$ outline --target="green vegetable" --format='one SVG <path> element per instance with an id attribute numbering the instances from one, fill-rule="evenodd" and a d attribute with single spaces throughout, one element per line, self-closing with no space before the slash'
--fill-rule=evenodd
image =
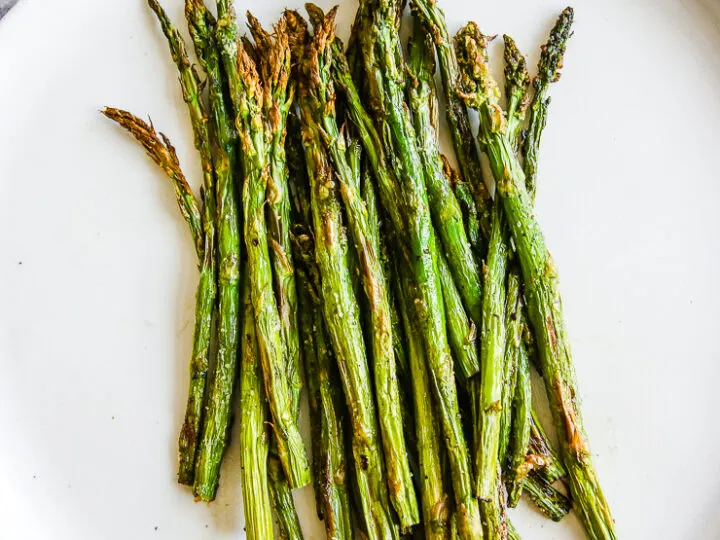
<path id="1" fill-rule="evenodd" d="M 265 540 L 273 537 L 272 505 L 268 477 L 269 431 L 262 375 L 249 280 L 246 275 L 244 279 L 243 296 L 243 328 L 241 344 L 240 391 L 240 408 L 242 412 L 240 416 L 241 464 L 242 489 L 245 521 L 245 531 L 248 540 Z"/>
<path id="2" fill-rule="evenodd" d="M 266 128 L 271 139 L 268 150 L 268 159 L 270 166 L 267 189 L 267 216 L 275 290 L 282 326 L 282 337 L 287 353 L 287 364 L 295 414 L 299 413 L 300 397 L 302 388 L 300 343 L 298 332 L 296 283 L 291 253 L 292 249 L 290 237 L 290 206 L 285 145 L 287 118 L 293 102 L 295 83 L 290 80 L 290 54 L 274 46 L 273 37 L 267 33 L 253 16 L 248 14 L 249 26 L 255 40 L 258 66 L 266 95 L 263 105 L 263 114 L 266 120 Z"/>
<path id="3" fill-rule="evenodd" d="M 471 193 L 475 201 L 480 224 L 486 238 L 490 236 L 490 217 L 492 205 L 490 194 L 485 184 L 479 153 L 472 131 L 467 110 L 458 93 L 459 68 L 457 58 L 447 26 L 444 14 L 438 6 L 437 0 L 412 0 L 411 5 L 416 15 L 422 20 L 434 42 L 437 52 L 445 99 L 447 106 L 446 111 L 450 133 L 463 180 L 472 186 Z"/>
<path id="4" fill-rule="evenodd" d="M 319 270 L 315 261 L 311 222 L 310 197 L 298 117 L 290 115 L 287 150 L 290 173 L 290 189 L 292 194 L 293 244 L 297 275 L 300 331 L 308 388 L 313 440 L 314 474 L 316 502 L 319 517 L 323 520 L 328 538 L 343 540 L 353 538 L 354 532 L 348 485 L 349 479 L 346 471 L 345 440 L 341 384 L 325 328 L 321 297 Z"/>
<path id="5" fill-rule="evenodd" d="M 265 215 L 265 204 L 270 173 L 268 135 L 265 126 L 263 112 L 264 99 L 273 99 L 272 94 L 267 94 L 256 68 L 255 63 L 244 47 L 237 51 L 237 69 L 240 73 L 239 88 L 236 94 L 235 109 L 238 113 L 237 123 L 243 150 L 243 165 L 245 180 L 243 189 L 244 231 L 260 355 L 262 362 L 267 396 L 271 411 L 279 457 L 291 488 L 301 487 L 310 482 L 310 470 L 302 439 L 299 433 L 295 411 L 295 400 L 292 392 L 291 376 L 288 372 L 287 351 L 282 338 L 282 320 L 277 306 L 273 288 L 272 266 L 269 252 L 270 244 Z M 271 43 L 272 49 L 264 51 L 273 63 L 287 64 L 285 59 L 290 53 L 285 18 L 275 26 L 275 36 Z"/>
<path id="6" fill-rule="evenodd" d="M 363 527 L 369 538 L 398 538 L 398 532 L 391 510 L 385 478 L 384 463 L 375 409 L 369 367 L 365 356 L 359 304 L 354 292 L 348 257 L 348 245 L 341 215 L 341 204 L 329 159 L 323 144 L 320 125 L 316 124 L 306 87 L 302 84 L 299 94 L 304 149 L 311 191 L 311 205 L 315 243 L 315 257 L 321 279 L 321 295 L 327 329 L 337 361 L 353 426 L 352 445 L 357 486 L 362 509 Z M 302 55 L 307 41 L 304 25 L 296 13 L 288 12 L 286 16 L 292 18 L 297 50 Z M 318 41 L 326 38 L 325 30 L 319 30 Z M 313 73 L 317 73 L 318 66 L 305 65 Z"/>
<path id="7" fill-rule="evenodd" d="M 463 95 L 468 105 L 479 110 L 480 138 L 487 151 L 491 167 L 515 243 L 522 271 L 529 314 L 535 333 L 542 373 L 555 423 L 559 433 L 561 455 L 568 474 L 568 478 L 575 507 L 590 538 L 616 539 L 613 520 L 595 472 L 577 401 L 578 394 L 570 347 L 563 319 L 557 272 L 534 215 L 532 200 L 525 186 L 525 176 L 515 154 L 507 129 L 507 122 L 499 105 L 497 85 L 490 74 L 486 58 L 486 39 L 474 24 L 470 23 L 456 36 L 456 45 L 463 70 Z"/>
<path id="8" fill-rule="evenodd" d="M 530 115 L 529 126 L 524 144 L 524 151 L 525 157 L 524 168 L 526 187 L 531 199 L 535 196 L 537 172 L 537 159 L 542 133 L 545 127 L 550 99 L 548 92 L 550 83 L 559 81 L 567 41 L 572 34 L 571 29 L 574 17 L 574 8 L 568 7 L 561 14 L 552 30 L 548 41 L 541 49 L 541 53 L 538 65 L 538 74 L 533 83 L 535 92 L 530 109 Z"/>
<path id="9" fill-rule="evenodd" d="M 206 247 L 204 256 L 206 260 L 200 265 L 208 267 L 208 272 L 215 272 L 214 252 L 215 236 L 215 208 L 214 195 L 207 199 L 208 193 L 212 194 L 215 189 L 215 180 L 211 150 L 207 113 L 200 95 L 200 86 L 199 77 L 189 60 L 184 42 L 180 35 L 172 25 L 163 9 L 156 0 L 149 0 L 149 5 L 156 15 L 167 39 L 171 54 L 180 74 L 180 81 L 184 99 L 187 105 L 193 130 L 196 148 L 200 155 L 203 174 L 203 183 L 205 199 L 203 224 Z M 185 417 L 179 439 L 179 457 L 178 482 L 191 485 L 194 479 L 198 448 L 201 438 L 204 398 L 209 360 L 210 325 L 207 321 L 204 328 L 200 329 L 200 336 L 203 342 L 198 344 L 198 356 L 193 355 L 190 371 L 190 385 Z M 205 299 L 207 303 L 214 301 L 215 290 Z M 212 314 L 203 312 L 203 316 L 208 320 Z"/>
<path id="10" fill-rule="evenodd" d="M 123 127 L 144 146 L 148 154 L 173 182 L 177 201 L 182 215 L 188 223 L 199 260 L 200 274 L 196 295 L 195 325 L 193 338 L 192 355 L 190 364 L 191 378 L 186 415 L 180 438 L 178 482 L 189 485 L 193 482 L 195 456 L 201 423 L 203 399 L 205 391 L 205 380 L 208 367 L 212 322 L 212 316 L 215 299 L 215 270 L 214 257 L 212 252 L 213 236 L 205 233 L 214 231 L 212 188 L 207 193 L 202 216 L 197 202 L 182 172 L 173 146 L 165 135 L 156 133 L 153 127 L 126 111 L 112 108 L 105 108 L 102 113 Z M 211 176 L 208 180 L 214 181 Z"/>
<path id="11" fill-rule="evenodd" d="M 436 241 L 430 217 L 427 194 L 424 183 L 424 172 L 410 115 L 404 100 L 404 79 L 405 67 L 400 58 L 399 25 L 400 2 L 395 0 L 380 0 L 377 5 L 368 0 L 362 0 L 360 9 L 368 16 L 367 27 L 373 31 L 361 33 L 362 47 L 370 94 L 379 110 L 378 131 L 383 134 L 383 148 L 386 155 L 394 155 L 398 161 L 402 188 L 405 216 L 402 220 L 407 223 L 408 237 L 402 240 L 409 242 L 412 257 L 408 268 L 412 273 L 413 290 L 408 295 L 425 347 L 427 362 L 440 412 L 450 464 L 459 519 L 458 528 L 462 537 L 477 537 L 481 528 L 477 503 L 472 491 L 470 459 L 461 423 L 453 365 L 446 332 L 446 322 L 437 264 Z M 392 220 L 396 203 L 387 199 L 389 190 L 383 189 L 383 181 L 378 180 L 382 203 Z"/>
<path id="12" fill-rule="evenodd" d="M 438 133 L 437 104 L 434 77 L 434 50 L 423 31 L 419 19 L 415 18 L 414 33 L 409 46 L 409 69 L 411 77 L 408 87 L 408 104 L 412 112 L 419 151 L 424 167 L 424 174 L 431 214 L 454 279 L 468 314 L 478 328 L 481 323 L 482 297 L 479 268 L 476 264 L 471 245 L 466 232 L 461 207 L 444 172 L 437 141 Z M 478 365 L 474 370 L 464 375 L 469 378 L 479 370 Z"/>
<path id="13" fill-rule="evenodd" d="M 402 423 L 400 394 L 396 371 L 391 322 L 389 289 L 380 258 L 379 232 L 372 233 L 367 209 L 360 191 L 360 171 L 354 169 L 348 156 L 356 143 L 351 142 L 349 148 L 336 123 L 334 104 L 334 87 L 331 73 L 332 53 L 331 48 L 334 41 L 334 10 L 325 17 L 308 3 L 308 10 L 314 10 L 316 23 L 315 35 L 306 58 L 308 72 L 303 81 L 303 106 L 307 108 L 323 137 L 325 148 L 330 156 L 339 181 L 339 192 L 342 198 L 348 225 L 359 260 L 363 287 L 369 308 L 371 326 L 369 334 L 372 348 L 373 370 L 379 419 L 388 478 L 389 494 L 403 528 L 408 528 L 419 522 L 419 512 L 412 482 Z"/>

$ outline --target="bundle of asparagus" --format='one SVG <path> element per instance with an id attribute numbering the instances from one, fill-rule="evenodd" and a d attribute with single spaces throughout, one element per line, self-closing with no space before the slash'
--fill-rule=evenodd
<path id="1" fill-rule="evenodd" d="M 239 378 L 242 472 L 247 537 L 255 539 L 304 537 L 291 492 L 313 481 L 317 513 L 331 539 L 389 539 L 415 535 L 431 539 L 520 538 L 507 514 L 524 492 L 545 515 L 558 522 L 574 507 L 590 539 L 615 539 L 614 524 L 594 470 L 578 406 L 578 395 L 554 266 L 533 212 L 539 147 L 548 114 L 550 84 L 558 79 L 575 12 L 563 11 L 541 51 L 537 75 L 531 79 L 523 56 L 510 36 L 504 36 L 506 108 L 489 67 L 488 38 L 471 22 L 452 39 L 436 0 L 411 0 L 412 34 L 407 50 L 399 39 L 404 7 L 402 0 L 360 0 L 347 51 L 335 32 L 335 13 L 307 3 L 308 21 L 297 11 L 287 10 L 269 33 L 248 13 L 249 37 L 241 36 L 228 0 L 218 0 L 216 19 L 201 0 L 184 0 L 187 22 L 204 81 L 190 61 L 183 39 L 156 0 L 147 0 L 168 41 L 190 116 L 203 174 L 200 202 L 192 193 L 169 139 L 129 112 L 108 107 L 102 112 L 132 134 L 172 181 L 179 207 L 190 228 L 200 267 L 187 408 L 179 440 L 178 482 L 192 486 L 198 500 L 213 501 L 228 440 L 234 389 Z M 558 454 L 532 405 L 531 367 L 535 365 L 542 378 L 558 435 Z M 445 109 L 459 171 L 440 153 L 435 65 L 440 71 Z M 301 397 L 305 385 L 310 406 L 312 469 L 298 427 Z M 496 189 L 493 199 L 479 157 L 486 154 Z M 479 130 L 473 136 L 468 109 L 478 110 Z"/>

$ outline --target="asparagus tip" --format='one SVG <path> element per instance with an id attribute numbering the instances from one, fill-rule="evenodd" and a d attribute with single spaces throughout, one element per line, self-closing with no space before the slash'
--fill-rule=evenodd
<path id="1" fill-rule="evenodd" d="M 541 47 L 541 54 L 538 66 L 538 78 L 542 83 L 547 84 L 558 81 L 561 75 L 560 71 L 563 66 L 563 57 L 566 49 L 567 41 L 572 35 L 572 26 L 574 19 L 574 9 L 568 6 L 560 15 L 551 32 L 547 43 Z"/>

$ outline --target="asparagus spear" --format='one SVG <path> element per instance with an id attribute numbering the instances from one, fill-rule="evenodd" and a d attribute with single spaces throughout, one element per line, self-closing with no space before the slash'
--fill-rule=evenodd
<path id="1" fill-rule="evenodd" d="M 200 155 L 203 174 L 204 195 L 206 199 L 204 210 L 204 236 L 208 245 L 204 256 L 208 259 L 205 265 L 214 273 L 213 253 L 215 240 L 215 203 L 214 196 L 207 197 L 215 190 L 215 182 L 206 109 L 200 97 L 200 86 L 198 74 L 189 61 L 184 43 L 180 35 L 172 25 L 163 9 L 156 0 L 149 0 L 149 5 L 158 18 L 169 45 L 171 54 L 180 74 L 180 81 L 184 99 L 187 105 L 193 130 L 196 148 Z M 201 424 L 203 420 L 203 406 L 209 359 L 208 351 L 210 331 L 209 322 L 207 328 L 201 330 L 201 347 L 191 363 L 190 385 L 185 416 L 179 439 L 179 453 L 178 482 L 191 485 L 194 479 L 198 447 L 201 436 Z M 214 301 L 215 292 L 213 283 L 212 297 L 207 301 Z"/>
<path id="2" fill-rule="evenodd" d="M 529 444 L 529 451 L 531 455 L 541 456 L 543 462 L 540 467 L 534 468 L 547 482 L 552 483 L 561 478 L 566 476 L 567 472 L 563 466 L 560 458 L 553 447 L 548 442 L 549 440 L 535 411 L 531 409 L 531 430 Z"/>
<path id="3" fill-rule="evenodd" d="M 399 43 L 399 2 L 395 0 L 380 0 L 377 6 L 369 0 L 362 0 L 361 7 L 372 19 L 372 33 L 362 33 L 362 46 L 371 94 L 382 99 L 377 104 L 384 112 L 379 122 L 383 127 L 385 153 L 396 154 L 401 167 L 404 206 L 413 258 L 410 269 L 413 274 L 413 305 L 426 349 L 428 366 L 441 413 L 459 517 L 458 529 L 463 537 L 477 537 L 480 529 L 478 505 L 472 493 L 470 460 L 461 425 L 452 358 L 450 354 L 445 325 L 445 317 L 437 268 L 436 239 L 431 223 L 421 161 L 409 112 L 403 99 L 404 66 L 398 57 Z M 394 204 L 384 198 L 383 205 L 389 208 Z"/>
<path id="4" fill-rule="evenodd" d="M 527 70 L 525 58 L 519 50 L 514 40 L 509 35 L 504 35 L 505 83 L 505 91 L 507 98 L 506 116 L 507 116 L 509 137 L 516 141 L 516 146 L 520 144 L 520 133 L 529 102 L 529 91 L 530 78 Z"/>
<path id="5" fill-rule="evenodd" d="M 365 357 L 358 302 L 354 292 L 348 260 L 348 245 L 341 217 L 341 207 L 328 157 L 324 149 L 319 126 L 315 122 L 304 85 L 300 90 L 299 97 L 306 162 L 311 191 L 311 205 L 315 239 L 315 256 L 321 279 L 321 295 L 327 328 L 336 357 L 353 426 L 352 445 L 357 485 L 362 507 L 363 527 L 370 538 L 395 538 L 399 535 L 390 508 L 384 477 L 384 466 L 371 388 L 369 368 Z M 301 17 L 296 12 L 285 12 L 294 32 L 295 49 L 302 59 L 307 41 L 306 29 Z"/>
<path id="6" fill-rule="evenodd" d="M 316 244 L 316 258 L 322 281 L 321 290 L 326 323 L 342 378 L 353 427 L 353 452 L 366 532 L 370 538 L 396 538 L 398 534 L 391 515 L 384 477 L 384 465 L 379 441 L 367 360 L 364 356 L 359 308 L 354 293 L 348 265 L 348 248 L 340 214 L 340 203 L 332 177 L 332 170 L 322 147 L 318 127 L 301 99 L 303 118 L 303 139 L 305 143 L 306 158 L 311 187 L 312 210 Z"/>
<path id="7" fill-rule="evenodd" d="M 509 488 L 509 497 L 508 506 L 516 507 L 525 482 L 522 476 L 527 477 L 528 469 L 526 456 L 529 443 L 531 427 L 531 414 L 530 410 L 531 396 L 529 360 L 524 348 L 521 343 L 517 349 L 517 387 L 513 402 L 513 421 L 511 439 L 511 446 L 513 450 L 509 458 L 509 464 L 510 476 L 508 484 Z"/>
<path id="8" fill-rule="evenodd" d="M 267 189 L 267 214 L 274 278 L 275 292 L 282 323 L 282 336 L 287 352 L 287 364 L 295 414 L 299 413 L 300 396 L 302 388 L 300 346 L 298 333 L 296 285 L 291 254 L 290 227 L 290 208 L 285 143 L 287 119 L 294 97 L 294 83 L 290 79 L 290 53 L 274 58 L 273 39 L 252 15 L 248 14 L 249 25 L 255 41 L 260 71 L 266 94 L 271 95 L 273 99 L 264 99 L 263 112 L 266 119 L 266 127 L 271 138 L 268 151 L 270 167 Z"/>
<path id="9" fill-rule="evenodd" d="M 350 231 L 360 260 L 363 286 L 368 303 L 371 321 L 371 342 L 373 354 L 373 369 L 380 426 L 387 470 L 390 496 L 403 528 L 407 529 L 419 521 L 419 512 L 411 478 L 409 463 L 402 425 L 400 392 L 396 372 L 391 320 L 389 289 L 379 256 L 379 232 L 369 232 L 373 227 L 369 220 L 368 212 L 360 191 L 360 176 L 348 160 L 348 149 L 336 123 L 334 107 L 334 86 L 331 75 L 332 47 L 334 40 L 334 19 L 336 10 L 331 10 L 325 18 L 316 6 L 308 4 L 307 8 L 316 23 L 315 35 L 306 60 L 309 71 L 303 81 L 304 103 L 317 126 L 318 131 L 323 133 L 325 146 L 331 158 L 340 183 L 340 190 Z"/>
<path id="10" fill-rule="evenodd" d="M 451 166 L 447 158 L 443 154 L 443 171 L 453 189 L 455 195 L 461 208 L 468 238 L 473 248 L 473 255 L 476 261 L 476 266 L 480 268 L 482 259 L 485 255 L 485 244 L 482 236 L 478 212 L 472 194 L 470 185 L 460 177 L 459 173 Z"/>
<path id="11" fill-rule="evenodd" d="M 268 134 L 264 126 L 263 103 L 265 99 L 274 99 L 267 84 L 263 86 L 254 63 L 245 48 L 241 47 L 237 50 L 237 69 L 240 74 L 235 106 L 238 116 L 237 120 L 243 151 L 243 165 L 245 180 L 243 190 L 244 230 L 260 354 L 263 366 L 263 372 L 277 443 L 279 457 L 291 488 L 302 487 L 310 481 L 310 471 L 303 443 L 298 429 L 290 378 L 286 364 L 287 354 L 282 337 L 282 322 L 273 291 L 268 232 L 264 214 L 264 206 L 270 171 L 268 153 Z M 274 62 L 284 62 L 289 50 L 285 19 L 281 18 L 275 28 L 275 37 L 272 43 L 272 50 L 264 51 Z"/>
<path id="12" fill-rule="evenodd" d="M 448 29 L 444 14 L 437 4 L 437 0 L 413 0 L 411 5 L 416 14 L 421 18 L 433 39 L 437 51 L 445 98 L 447 105 L 446 112 L 451 136 L 463 179 L 471 185 L 480 223 L 486 237 L 490 235 L 491 198 L 484 181 L 479 153 L 472 133 L 467 109 L 458 94 L 459 69 L 456 55 Z"/>
<path id="13" fill-rule="evenodd" d="M 300 333 L 308 385 L 311 419 L 313 426 L 313 449 L 314 455 L 316 503 L 319 517 L 323 520 L 328 538 L 343 540 L 352 538 L 354 533 L 350 502 L 344 445 L 345 441 L 340 386 L 325 328 L 320 288 L 319 271 L 315 262 L 311 223 L 310 198 L 298 117 L 290 114 L 287 147 L 290 182 L 292 220 L 295 226 L 292 238 L 297 275 L 299 310 Z"/>
<path id="14" fill-rule="evenodd" d="M 440 440 L 441 434 L 429 378 L 425 366 L 422 340 L 411 321 L 408 308 L 409 304 L 404 292 L 411 288 L 409 281 L 401 277 L 396 265 L 395 278 L 401 281 L 397 288 L 400 299 L 400 313 L 408 340 L 408 357 L 413 389 L 415 418 L 420 471 L 419 480 L 424 529 L 426 540 L 443 540 L 449 537 L 449 503 L 443 482 L 440 452 Z"/>
<path id="15" fill-rule="evenodd" d="M 208 75 L 211 112 L 217 140 L 217 150 L 214 157 L 214 167 L 217 180 L 216 190 L 217 210 L 216 224 L 218 237 L 218 294 L 219 300 L 217 361 L 206 407 L 202 435 L 195 460 L 194 492 L 199 499 L 209 501 L 214 499 L 218 485 L 220 464 L 225 447 L 230 420 L 230 407 L 236 369 L 239 304 L 238 288 L 239 276 L 239 239 L 233 177 L 235 139 L 231 121 L 225 107 L 219 61 L 210 33 L 214 22 L 202 5 L 195 2 L 186 4 L 187 13 L 200 59 Z M 197 76 L 189 64 L 182 39 L 156 0 L 148 0 L 150 6 L 156 14 L 170 45 L 171 51 L 184 79 L 191 75 L 197 80 Z M 203 148 L 201 159 L 206 178 L 211 173 L 212 167 L 207 126 L 208 116 L 203 109 L 195 106 L 196 112 L 192 114 L 202 120 L 205 129 L 195 129 L 196 146 Z M 185 95 L 186 102 L 200 102 L 196 92 L 191 100 Z"/>
<path id="16" fill-rule="evenodd" d="M 554 420 L 560 436 L 560 449 L 576 508 L 590 538 L 616 538 L 612 517 L 594 469 L 579 409 L 577 387 L 568 338 L 563 320 L 557 273 L 533 212 L 532 200 L 525 186 L 525 176 L 514 152 L 507 130 L 507 122 L 499 105 L 497 85 L 490 74 L 485 55 L 486 39 L 472 22 L 457 35 L 456 43 L 463 70 L 463 95 L 468 105 L 479 110 L 480 137 L 488 151 L 489 160 L 515 242 L 524 280 L 528 309 L 538 344 L 539 358 Z"/>
<path id="17" fill-rule="evenodd" d="M 550 34 L 549 40 L 541 49 L 541 54 L 538 66 L 538 74 L 533 83 L 535 93 L 530 110 L 530 121 L 524 145 L 525 160 L 524 165 L 525 180 L 528 193 L 532 199 L 535 195 L 537 171 L 537 158 L 541 136 L 546 124 L 547 113 L 550 102 L 548 92 L 550 83 L 554 82 L 559 80 L 567 41 L 571 35 L 571 28 L 574 16 L 574 10 L 569 6 L 562 12 Z"/>
<path id="18" fill-rule="evenodd" d="M 437 107 L 434 78 L 435 66 L 432 46 L 423 30 L 419 18 L 414 18 L 414 33 L 409 46 L 409 69 L 411 76 L 408 93 L 408 104 L 412 112 L 418 141 L 418 147 L 424 168 L 431 214 L 454 279 L 468 314 L 478 328 L 481 322 L 482 294 L 479 269 L 473 256 L 472 248 L 466 232 L 461 208 L 443 171 L 443 167 L 437 143 L 438 131 Z M 465 375 L 471 376 L 474 372 Z"/>
<path id="19" fill-rule="evenodd" d="M 301 527 L 294 503 L 292 493 L 283 470 L 280 461 L 276 455 L 271 452 L 268 455 L 268 475 L 272 505 L 277 519 L 279 538 L 283 540 L 302 540 L 303 536 Z"/>
<path id="20" fill-rule="evenodd" d="M 520 277 L 516 272 L 508 272 L 506 279 L 505 327 L 506 333 L 501 410 L 499 421 L 500 436 L 499 461 L 504 474 L 506 470 L 506 464 L 508 460 L 508 450 L 511 430 L 511 426 L 515 429 L 515 424 L 522 419 L 513 413 L 513 405 L 515 401 L 517 385 L 519 355 L 525 354 L 522 333 Z M 516 451 L 524 456 L 527 451 L 527 444 L 523 449 L 514 445 L 510 447 L 511 452 Z M 528 408 L 527 421 L 529 426 L 530 414 Z"/>
<path id="21" fill-rule="evenodd" d="M 241 468 L 245 529 L 248 540 L 265 540 L 273 537 L 272 507 L 268 477 L 269 435 L 267 424 L 267 414 L 258 345 L 256 335 L 254 313 L 250 291 L 250 284 L 247 274 L 244 279 L 243 296 L 243 328 L 241 344 L 240 388 L 241 428 Z"/>
<path id="22" fill-rule="evenodd" d="M 180 168 L 175 150 L 165 135 L 158 136 L 153 127 L 126 111 L 107 107 L 102 114 L 118 123 L 128 131 L 143 145 L 150 156 L 163 170 L 172 181 L 180 210 L 189 226 L 200 264 L 200 276 L 196 293 L 195 324 L 190 367 L 191 371 L 191 380 L 185 421 L 181 430 L 178 481 L 184 484 L 191 484 L 193 479 L 196 444 L 199 436 L 205 381 L 208 366 L 213 310 L 215 298 L 215 267 L 212 246 L 213 238 L 204 234 L 206 220 L 209 220 L 210 228 L 214 228 L 212 212 L 213 198 L 212 190 L 206 191 L 205 208 L 201 217 L 197 202 Z"/>

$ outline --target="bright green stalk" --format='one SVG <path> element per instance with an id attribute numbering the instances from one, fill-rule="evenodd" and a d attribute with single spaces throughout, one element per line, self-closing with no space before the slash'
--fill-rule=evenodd
<path id="1" fill-rule="evenodd" d="M 535 331 L 541 368 L 555 424 L 559 434 L 561 455 L 568 474 L 568 480 L 576 509 L 589 537 L 593 539 L 615 539 L 614 523 L 594 469 L 579 409 L 577 386 L 563 314 L 557 272 L 534 214 L 532 200 L 525 186 L 525 177 L 507 132 L 507 122 L 499 105 L 497 85 L 490 75 L 485 53 L 486 39 L 472 22 L 457 35 L 456 42 L 463 67 L 464 97 L 469 105 L 479 110 L 480 136 L 487 150 L 490 163 L 515 243 L 522 271 L 530 319 Z"/>
<path id="2" fill-rule="evenodd" d="M 249 279 L 245 276 L 243 291 L 243 329 L 241 343 L 240 386 L 240 405 L 241 469 L 243 500 L 245 520 L 245 531 L 248 540 L 266 540 L 273 537 L 272 507 L 268 477 L 269 432 L 261 367 L 250 288 Z"/>
<path id="3" fill-rule="evenodd" d="M 244 230 L 260 354 L 268 399 L 277 441 L 278 454 L 290 484 L 292 488 L 302 487 L 310 481 L 310 470 L 302 439 L 298 429 L 290 378 L 286 361 L 287 355 L 282 336 L 282 320 L 276 303 L 272 281 L 272 268 L 269 251 L 270 243 L 265 217 L 265 204 L 270 173 L 268 139 L 263 116 L 263 101 L 273 97 L 266 94 L 257 72 L 255 64 L 244 48 L 239 48 L 237 54 L 241 88 L 235 108 L 238 113 L 237 122 L 243 149 L 243 164 L 245 180 L 243 191 L 245 226 Z M 285 22 L 282 18 L 276 26 L 272 51 L 263 51 L 276 61 L 281 61 L 289 51 Z"/>
<path id="4" fill-rule="evenodd" d="M 200 94 L 200 84 L 198 74 L 190 63 L 182 37 L 172 25 L 163 9 L 156 0 L 149 0 L 149 5 L 156 15 L 166 36 L 172 57 L 180 73 L 180 81 L 184 99 L 187 105 L 193 130 L 195 146 L 200 155 L 203 172 L 203 183 L 205 200 L 203 222 L 206 247 L 204 266 L 212 267 L 214 273 L 215 217 L 215 179 L 208 124 L 208 116 Z M 209 323 L 205 322 L 206 329 L 201 329 L 197 336 L 205 342 L 195 344 L 194 349 L 200 354 L 192 356 L 190 385 L 185 416 L 179 439 L 179 455 L 178 482 L 189 485 L 193 483 L 197 458 L 198 445 L 200 441 L 206 380 L 209 363 L 209 348 L 210 330 Z M 212 300 L 215 294 L 213 283 Z"/>
<path id="5" fill-rule="evenodd" d="M 441 432 L 434 403 L 432 398 L 430 381 L 426 369 L 422 340 L 411 321 L 408 308 L 409 304 L 404 291 L 412 287 L 406 278 L 399 276 L 396 264 L 396 280 L 401 282 L 397 288 L 400 298 L 400 311 L 408 341 L 408 356 L 414 400 L 414 411 L 419 462 L 419 480 L 424 530 L 426 540 L 445 540 L 449 534 L 449 519 L 450 515 L 449 502 L 443 483 L 440 447 Z"/>
<path id="6" fill-rule="evenodd" d="M 467 108 L 458 94 L 459 71 L 457 58 L 447 26 L 444 14 L 438 6 L 437 0 L 413 0 L 411 4 L 414 11 L 422 20 L 434 42 L 437 52 L 445 99 L 447 104 L 447 116 L 451 136 L 463 179 L 470 183 L 481 226 L 486 237 L 490 235 L 490 216 L 492 205 L 491 197 L 484 181 L 479 152 L 470 125 Z"/>
<path id="7" fill-rule="evenodd" d="M 535 196 L 537 173 L 537 160 L 542 133 L 545 127 L 550 99 L 548 93 L 550 84 L 559 80 L 567 41 L 572 34 L 571 29 L 575 11 L 569 7 L 562 12 L 550 34 L 549 40 L 541 49 L 540 59 L 538 65 L 538 74 L 533 83 L 535 91 L 530 111 L 530 120 L 524 147 L 525 160 L 524 165 L 526 187 L 531 199 Z"/>
<path id="8" fill-rule="evenodd" d="M 477 537 L 481 528 L 477 500 L 473 497 L 470 459 L 461 425 L 453 362 L 447 338 L 445 315 L 437 267 L 436 240 L 431 222 L 422 164 L 409 112 L 404 101 L 404 78 L 405 68 L 397 54 L 399 47 L 399 2 L 395 0 L 381 0 L 377 6 L 370 4 L 370 0 L 362 0 L 361 7 L 372 19 L 372 33 L 363 33 L 363 52 L 371 94 L 382 98 L 377 104 L 382 110 L 381 121 L 385 152 L 396 156 L 401 167 L 403 193 L 412 259 L 411 267 L 414 289 L 411 295 L 418 325 L 425 344 L 428 364 L 442 419 L 459 516 L 459 531 L 465 538 Z M 383 199 L 383 204 L 389 207 L 389 201 Z"/>
<path id="9" fill-rule="evenodd" d="M 311 189 L 311 205 L 316 244 L 314 249 L 321 278 L 321 295 L 327 328 L 336 357 L 353 426 L 352 445 L 358 491 L 364 521 L 363 526 L 369 538 L 398 538 L 398 533 L 391 510 L 385 480 L 383 457 L 374 404 L 369 368 L 365 354 L 358 301 L 354 293 L 348 258 L 348 244 L 341 216 L 341 206 L 331 167 L 321 139 L 320 128 L 316 122 L 303 85 L 300 91 L 300 107 L 303 121 L 302 126 L 306 160 Z M 305 44 L 305 34 L 295 36 L 300 44 Z M 297 26 L 296 31 L 301 32 L 303 27 Z"/>
<path id="10" fill-rule="evenodd" d="M 462 211 L 444 171 L 438 147 L 438 129 L 437 106 L 434 77 L 434 49 L 423 31 L 419 18 L 414 18 L 414 33 L 409 48 L 409 69 L 412 78 L 408 86 L 409 106 L 412 112 L 419 150 L 425 173 L 425 179 L 432 218 L 450 267 L 456 286 L 459 291 L 468 314 L 477 327 L 481 325 L 482 292 L 479 269 L 473 256 L 473 251 L 465 229 Z M 479 365 L 475 370 L 464 375 L 469 378 L 479 370 Z"/>
<path id="11" fill-rule="evenodd" d="M 505 219 L 498 199 L 493 206 L 487 261 L 483 268 L 484 284 L 482 323 L 480 334 L 481 350 L 481 378 L 471 391 L 478 391 L 475 446 L 476 470 L 476 494 L 481 501 L 481 509 L 486 537 L 493 539 L 505 538 L 506 532 L 503 523 L 504 509 L 498 497 L 501 473 L 500 466 L 500 443 L 503 396 L 506 337 L 505 319 L 506 289 L 505 279 L 509 255 Z"/>
<path id="12" fill-rule="evenodd" d="M 323 520 L 328 538 L 340 540 L 350 540 L 354 537 L 353 518 L 350 505 L 343 420 L 341 388 L 324 323 L 319 270 L 315 261 L 311 221 L 310 198 L 298 118 L 291 114 L 287 146 L 294 228 L 293 245 L 297 275 L 300 331 L 308 390 L 312 425 L 317 515 Z"/>
<path id="13" fill-rule="evenodd" d="M 270 168 L 267 189 L 267 213 L 274 278 L 275 292 L 282 323 L 282 335 L 288 356 L 287 363 L 295 414 L 299 414 L 300 397 L 302 389 L 300 346 L 298 332 L 296 284 L 291 253 L 290 228 L 290 207 L 285 144 L 287 120 L 294 96 L 294 82 L 290 81 L 290 54 L 274 55 L 273 39 L 252 15 L 248 14 L 249 25 L 256 44 L 255 48 L 258 54 L 259 68 L 266 94 L 273 98 L 264 100 L 263 112 L 271 141 L 268 148 Z"/>
<path id="14" fill-rule="evenodd" d="M 360 192 L 360 170 L 354 170 L 348 160 L 348 149 L 336 123 L 334 107 L 334 87 L 331 74 L 332 51 L 335 10 L 332 10 L 316 28 L 314 39 L 307 58 L 309 73 L 303 82 L 307 85 L 304 104 L 312 111 L 313 120 L 323 134 L 325 146 L 332 160 L 337 176 L 350 232 L 359 258 L 364 291 L 368 302 L 371 322 L 370 336 L 372 348 L 373 370 L 380 427 L 387 471 L 390 497 L 404 530 L 419 522 L 419 512 L 412 482 L 403 428 L 402 411 L 392 334 L 389 288 L 379 255 L 379 234 L 367 232 L 372 228 L 364 201 Z"/>

